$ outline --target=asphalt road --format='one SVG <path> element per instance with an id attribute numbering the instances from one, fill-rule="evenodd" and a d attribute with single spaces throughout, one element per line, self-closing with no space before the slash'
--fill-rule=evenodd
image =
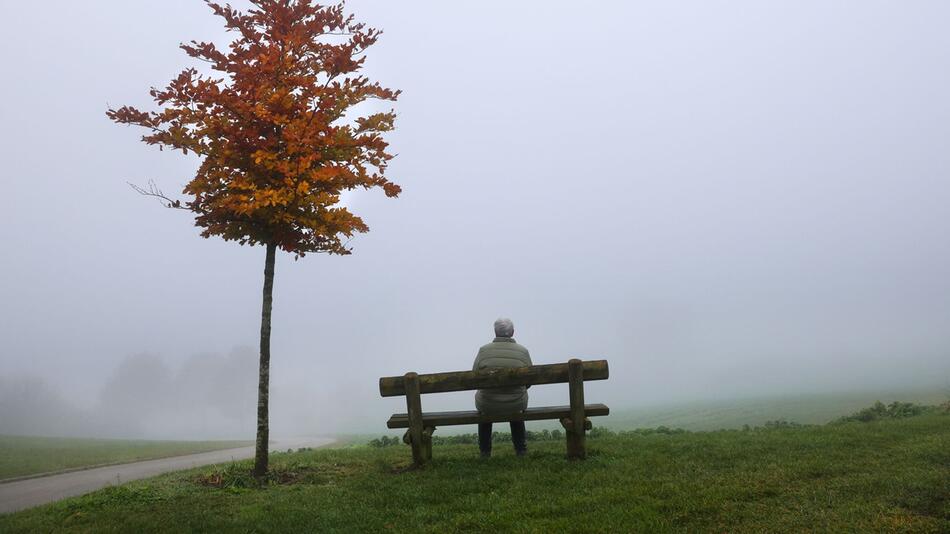
<path id="1" fill-rule="evenodd" d="M 130 481 L 155 476 L 163 473 L 253 457 L 254 446 L 244 447 L 102 467 L 0 484 L 0 513 L 8 513 L 87 493 L 111 485 L 116 485 Z M 331 444 L 335 440 L 328 438 L 297 438 L 271 441 L 271 451 L 280 451 L 304 447 L 319 447 Z"/>

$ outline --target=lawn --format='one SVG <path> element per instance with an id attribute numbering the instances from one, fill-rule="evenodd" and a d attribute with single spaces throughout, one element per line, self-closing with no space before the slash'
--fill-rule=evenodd
<path id="1" fill-rule="evenodd" d="M 86 531 L 139 532 L 162 531 L 253 532 L 442 532 L 465 531 L 583 532 L 799 532 L 803 531 L 892 532 L 950 532 L 950 415 L 932 412 L 909 418 L 812 426 L 702 432 L 629 434 L 590 438 L 588 461 L 566 462 L 563 441 L 531 442 L 529 457 L 516 458 L 510 448 L 499 446 L 493 459 L 481 460 L 472 445 L 441 445 L 434 447 L 434 461 L 422 470 L 406 470 L 410 453 L 405 445 L 380 448 L 362 446 L 278 454 L 272 460 L 280 482 L 261 489 L 249 487 L 248 462 L 181 472 L 98 491 L 90 495 L 0 517 L 0 532 Z"/>
<path id="2" fill-rule="evenodd" d="M 877 401 L 889 402 L 898 401 L 926 404 L 939 404 L 948 400 L 948 391 L 943 389 L 916 389 L 899 391 L 881 391 L 877 390 L 833 393 L 812 393 L 754 398 L 711 400 L 652 406 L 635 409 L 615 409 L 604 423 L 613 428 L 620 429 L 664 426 L 692 430 L 713 430 L 733 428 L 741 428 L 745 425 L 758 426 L 770 420 L 783 419 L 800 423 L 823 424 L 868 406 Z"/>
<path id="3" fill-rule="evenodd" d="M 53 472 L 96 465 L 121 463 L 239 447 L 249 445 L 254 442 L 236 441 L 160 441 L 32 437 L 0 436 L 0 480 L 34 474 Z"/>

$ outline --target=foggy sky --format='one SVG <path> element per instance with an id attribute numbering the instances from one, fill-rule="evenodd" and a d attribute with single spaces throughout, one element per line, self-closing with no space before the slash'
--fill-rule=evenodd
<path id="1" fill-rule="evenodd" d="M 385 33 L 368 54 L 367 75 L 401 91 L 389 176 L 405 190 L 395 201 L 376 191 L 352 193 L 346 202 L 373 230 L 355 239 L 352 257 L 277 258 L 272 345 L 273 435 L 382 428 L 390 412 L 405 410 L 400 399 L 379 399 L 377 378 L 386 375 L 468 369 L 499 315 L 513 318 L 517 337 L 538 364 L 601 356 L 611 363 L 611 380 L 589 385 L 587 399 L 616 407 L 764 394 L 950 384 L 950 34 L 947 2 L 390 2 L 350 1 L 347 8 Z M 196 362 L 232 362 L 200 374 L 224 400 L 241 396 L 218 383 L 256 376 L 254 358 L 226 358 L 258 344 L 264 250 L 199 238 L 191 217 L 135 195 L 125 183 L 154 181 L 170 194 L 190 180 L 198 160 L 141 144 L 142 131 L 111 124 L 104 111 L 127 103 L 150 109 L 149 86 L 162 86 L 192 62 L 176 45 L 193 39 L 229 42 L 218 19 L 198 0 L 58 2 L 4 4 L 7 37 L 0 51 L 0 150 L 4 196 L 0 277 L 0 395 L 48 391 L 72 409 L 103 415 L 129 362 L 146 353 L 169 385 L 167 406 L 202 386 L 186 378 Z M 93 427 L 97 433 L 156 435 L 253 435 L 253 414 L 202 424 L 184 412 L 180 424 Z M 470 393 L 424 397 L 426 408 L 453 409 L 471 405 Z M 532 403 L 567 402 L 567 387 L 532 388 Z"/>

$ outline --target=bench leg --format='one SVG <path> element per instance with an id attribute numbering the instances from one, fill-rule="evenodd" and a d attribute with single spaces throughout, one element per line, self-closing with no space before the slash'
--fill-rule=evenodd
<path id="1" fill-rule="evenodd" d="M 404 376 L 406 392 L 407 408 L 409 423 L 409 428 L 408 432 L 410 439 L 410 443 L 414 465 L 419 466 L 423 465 L 427 459 L 424 452 L 423 427 L 422 418 L 421 397 L 419 389 L 418 376 L 415 372 L 410 372 Z"/>
<path id="2" fill-rule="evenodd" d="M 572 418 L 565 418 L 560 420 L 561 425 L 565 430 L 567 445 L 567 455 L 568 459 L 586 459 L 586 431 L 592 429 L 592 424 L 589 418 L 585 418 L 581 432 L 576 432 Z"/>
<path id="3" fill-rule="evenodd" d="M 434 427 L 425 427 L 422 435 L 423 455 L 425 460 L 428 461 L 432 459 L 432 436 L 436 428 Z"/>
<path id="4" fill-rule="evenodd" d="M 426 457 L 424 451 L 424 447 L 422 443 L 418 441 L 414 440 L 412 436 L 410 436 L 409 444 L 411 447 L 413 462 L 415 465 L 420 466 L 424 464 L 426 460 Z"/>
<path id="5" fill-rule="evenodd" d="M 561 421 L 565 427 L 567 438 L 567 457 L 571 460 L 584 459 L 586 455 L 586 427 L 587 419 L 585 415 L 583 371 L 582 361 L 578 359 L 571 359 L 568 363 L 569 393 L 571 417 Z M 566 426 L 565 421 L 571 424 Z"/>
<path id="6" fill-rule="evenodd" d="M 566 431 L 567 439 L 567 457 L 571 460 L 578 460 L 586 458 L 586 437 L 583 431 L 579 433 L 576 432 L 572 429 Z"/>
<path id="7" fill-rule="evenodd" d="M 432 456 L 432 436 L 437 427 L 424 427 L 422 434 L 421 443 L 422 459 L 425 461 L 431 460 Z M 404 434 L 402 439 L 404 443 L 411 446 L 412 444 L 412 438 L 411 433 L 408 429 Z M 415 447 L 414 450 L 414 459 L 415 457 Z"/>

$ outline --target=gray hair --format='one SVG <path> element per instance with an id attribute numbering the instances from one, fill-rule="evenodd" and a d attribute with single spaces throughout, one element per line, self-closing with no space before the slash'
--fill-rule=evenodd
<path id="1" fill-rule="evenodd" d="M 494 329 L 496 337 L 512 337 L 514 333 L 514 328 L 513 324 L 511 320 L 507 318 L 498 318 L 494 323 Z"/>

